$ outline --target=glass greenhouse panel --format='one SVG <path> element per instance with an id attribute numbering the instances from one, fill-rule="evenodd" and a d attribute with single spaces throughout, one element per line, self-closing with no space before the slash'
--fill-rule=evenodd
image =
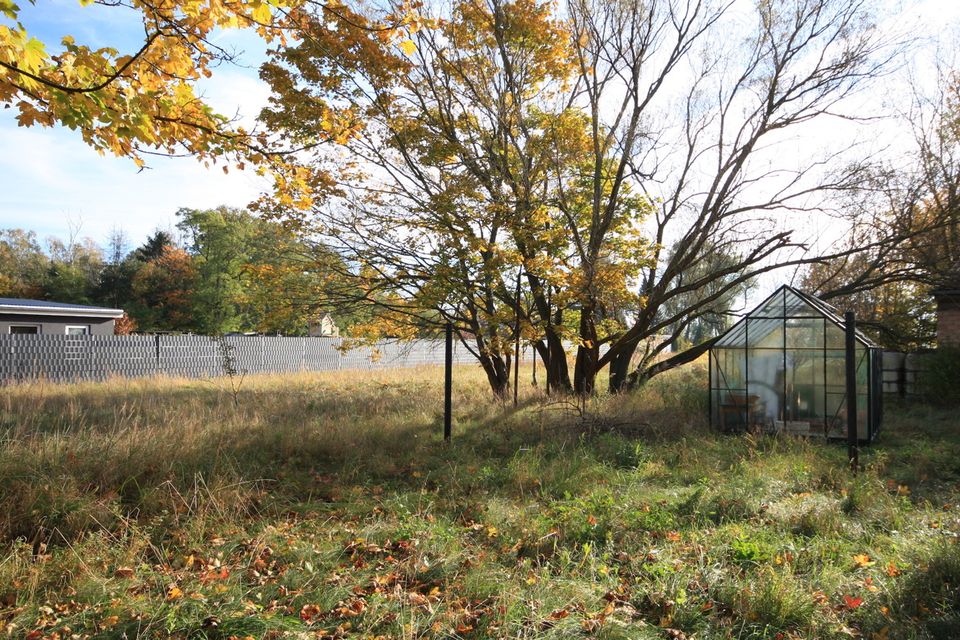
<path id="1" fill-rule="evenodd" d="M 757 430 L 846 439 L 846 362 L 844 321 L 833 307 L 803 292 L 784 286 L 717 340 L 711 350 L 710 416 L 712 424 L 724 430 Z M 858 331 L 855 357 L 857 377 L 856 407 L 860 440 L 869 442 L 876 434 L 882 414 L 881 375 L 879 349 Z"/>

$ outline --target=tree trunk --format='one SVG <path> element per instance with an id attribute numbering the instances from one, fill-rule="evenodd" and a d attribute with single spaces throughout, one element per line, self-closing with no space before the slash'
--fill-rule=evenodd
<path id="1" fill-rule="evenodd" d="M 505 362 L 503 358 L 497 355 L 480 354 L 480 363 L 485 372 L 492 391 L 499 398 L 503 399 L 509 395 L 510 387 L 510 367 Z"/>
<path id="2" fill-rule="evenodd" d="M 569 368 L 561 339 L 551 329 L 546 336 L 546 342 L 540 340 L 534 344 L 536 351 L 544 365 L 547 387 L 551 393 L 571 393 L 573 389 L 569 374 Z"/>
<path id="3" fill-rule="evenodd" d="M 651 365 L 643 369 L 638 368 L 627 377 L 627 388 L 632 390 L 655 376 L 687 363 L 694 361 L 708 351 L 719 338 L 716 337 Z"/>
<path id="4" fill-rule="evenodd" d="M 636 348 L 636 343 L 632 342 L 623 344 L 620 351 L 610 362 L 609 389 L 610 393 L 619 393 L 627 390 L 628 380 L 630 372 L 630 364 Z"/>
<path id="5" fill-rule="evenodd" d="M 595 392 L 596 376 L 598 372 L 599 351 L 596 328 L 594 321 L 594 307 L 590 305 L 580 309 L 580 325 L 579 329 L 580 345 L 578 346 L 575 364 L 574 385 L 576 392 L 581 395 L 589 395 Z"/>

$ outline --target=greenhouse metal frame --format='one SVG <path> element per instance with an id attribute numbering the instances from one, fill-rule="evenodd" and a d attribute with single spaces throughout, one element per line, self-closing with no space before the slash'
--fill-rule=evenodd
<path id="1" fill-rule="evenodd" d="M 845 322 L 837 310 L 818 298 L 784 285 L 716 340 L 709 352 L 710 421 L 713 426 L 725 431 L 783 432 L 836 439 L 847 439 Z M 865 335 L 857 330 L 855 345 L 857 429 L 859 443 L 874 441 L 882 422 L 882 350 Z"/>

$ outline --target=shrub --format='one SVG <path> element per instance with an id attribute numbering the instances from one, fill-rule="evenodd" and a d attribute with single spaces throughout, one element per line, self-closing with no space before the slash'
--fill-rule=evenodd
<path id="1" fill-rule="evenodd" d="M 923 362 L 924 369 L 918 377 L 918 390 L 921 396 L 926 402 L 941 406 L 960 406 L 960 347 L 950 346 L 940 348 L 935 352 L 924 357 Z"/>

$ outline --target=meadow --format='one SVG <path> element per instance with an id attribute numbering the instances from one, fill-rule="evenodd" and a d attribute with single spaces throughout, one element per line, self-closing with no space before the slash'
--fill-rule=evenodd
<path id="1" fill-rule="evenodd" d="M 442 370 L 435 369 L 248 377 L 237 389 L 227 380 L 127 380 L 59 386 L 39 383 L 0 389 L 0 637 L 21 638 L 580 638 L 960 638 L 960 420 L 955 412 L 890 403 L 880 441 L 862 452 L 863 472 L 851 475 L 844 446 L 781 436 L 722 435 L 706 425 L 705 370 L 696 365 L 658 377 L 635 395 L 596 398 L 581 405 L 546 398 L 525 382 L 518 407 L 492 400 L 475 368 L 456 370 L 454 440 L 442 442 Z"/>

